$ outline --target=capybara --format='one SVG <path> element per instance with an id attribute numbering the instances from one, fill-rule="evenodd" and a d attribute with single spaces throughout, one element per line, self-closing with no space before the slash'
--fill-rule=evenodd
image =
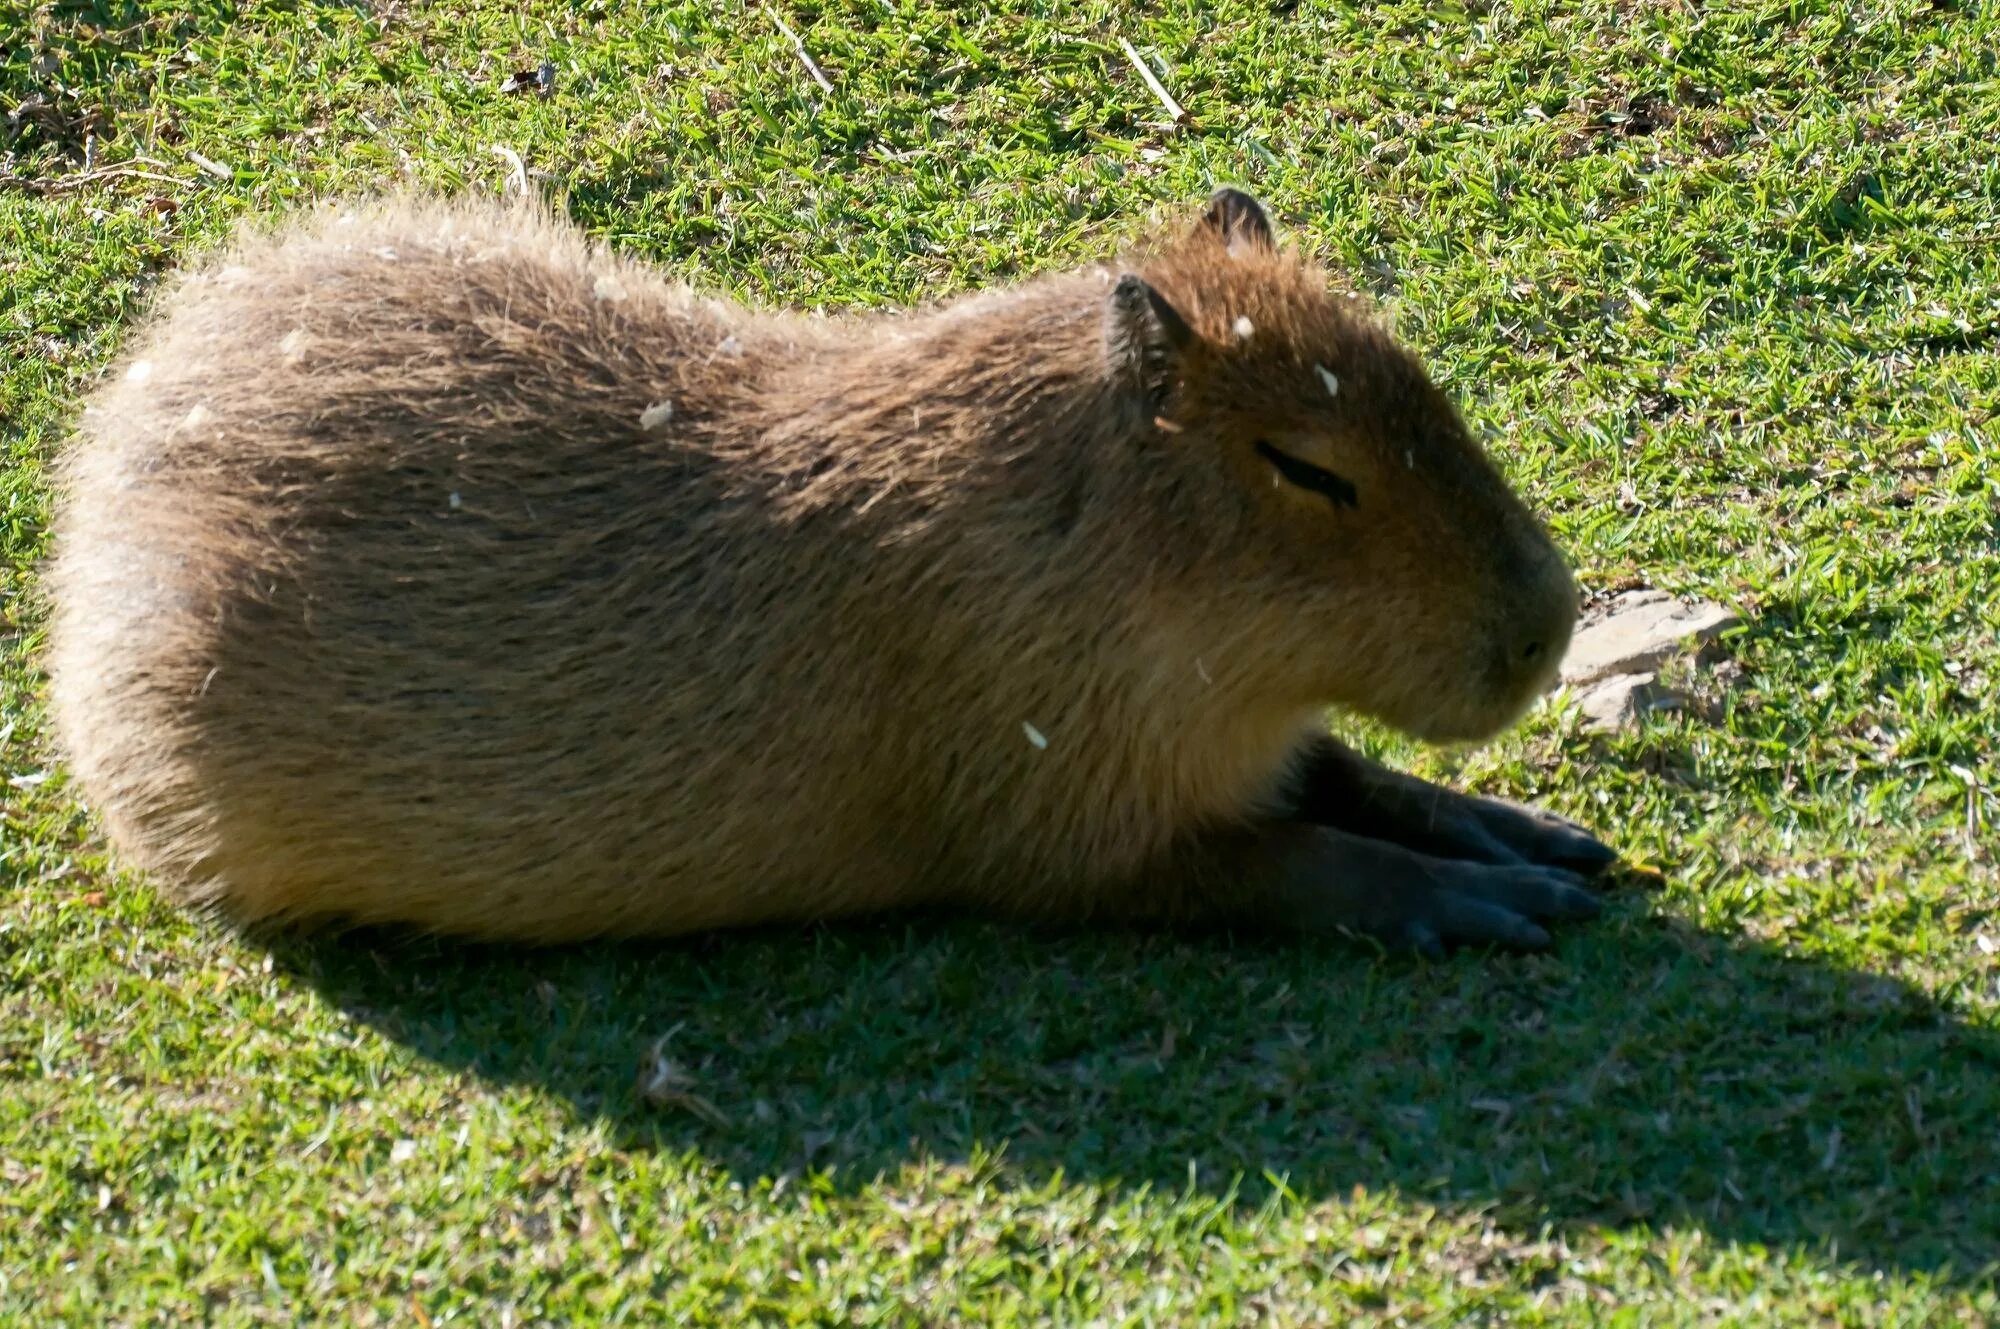
<path id="1" fill-rule="evenodd" d="M 1018 916 L 1355 932 L 1431 952 L 1448 942 L 1544 945 L 1542 922 L 1596 912 L 1584 879 L 1613 854 L 1567 821 L 1393 774 L 1328 736 L 1329 709 L 1371 716 L 1427 740 L 1480 739 L 1511 723 L 1551 682 L 1573 626 L 1577 593 L 1562 557 L 1424 371 L 1370 308 L 1276 235 L 1257 201 L 1229 189 L 1112 261 L 906 312 L 807 317 L 706 297 L 529 205 L 409 198 L 327 208 L 245 234 L 169 291 L 91 403 L 60 470 L 48 660 L 59 743 L 118 855 L 174 894 L 241 920 L 325 920 L 537 942 L 690 930 L 936 904 Z"/>

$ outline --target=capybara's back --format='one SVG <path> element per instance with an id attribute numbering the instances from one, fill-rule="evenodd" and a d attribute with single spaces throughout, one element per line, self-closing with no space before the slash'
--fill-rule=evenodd
<path id="1" fill-rule="evenodd" d="M 1347 705 L 1432 734 L 1485 732 L 1520 709 L 1544 674 L 1495 646 L 1526 622 L 1568 634 L 1567 573 L 1412 362 L 1306 264 L 1211 232 L 1147 258 L 1146 280 L 1097 267 L 919 313 L 834 320 L 759 313 L 699 296 L 525 208 L 405 200 L 332 210 L 245 239 L 173 289 L 88 410 L 61 474 L 49 662 L 58 732 L 74 774 L 121 855 L 183 897 L 246 919 L 330 917 L 544 941 L 820 916 L 935 898 L 1059 910 L 1138 890 L 1147 864 L 1196 828 L 1229 825 L 1269 805 L 1327 704 Z M 1358 440 L 1340 479 L 1305 462 L 1313 437 Z"/>
<path id="2" fill-rule="evenodd" d="M 543 939 L 740 920 L 813 911 L 810 862 L 849 865 L 881 849 L 865 782 L 801 789 L 786 748 L 852 755 L 867 750 L 856 716 L 812 707 L 826 672 L 858 667 L 812 630 L 837 601 L 847 614 L 888 616 L 841 573 L 837 536 L 814 549 L 768 537 L 782 518 L 709 432 L 749 361 L 799 352 L 752 319 L 706 305 L 529 214 L 435 205 L 322 215 L 313 225 L 249 243 L 181 286 L 116 383 L 94 400 L 64 472 L 50 662 L 59 731 L 75 773 L 121 849 L 185 893 L 253 918 L 321 913 Z M 674 881 L 668 901 L 646 886 Z"/>

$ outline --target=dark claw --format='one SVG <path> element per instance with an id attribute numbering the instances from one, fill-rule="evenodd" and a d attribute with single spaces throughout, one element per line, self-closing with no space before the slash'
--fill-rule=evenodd
<path id="1" fill-rule="evenodd" d="M 1519 922 L 1509 942 L 1530 949 L 1543 949 L 1551 944 L 1551 938 L 1547 931 L 1536 924 L 1524 919 Z"/>
<path id="2" fill-rule="evenodd" d="M 1428 918 L 1445 938 L 1460 945 L 1495 945 L 1512 948 L 1540 949 L 1551 943 L 1548 933 L 1525 915 L 1513 900 L 1502 901 L 1484 892 L 1439 889 L 1428 900 Z"/>
<path id="3" fill-rule="evenodd" d="M 1552 939 L 1547 930 L 1523 916 L 1507 914 L 1482 931 L 1483 935 L 1469 936 L 1464 939 L 1465 945 L 1490 945 L 1513 950 L 1542 950 L 1550 946 Z"/>
<path id="4" fill-rule="evenodd" d="M 1541 861 L 1587 874 L 1596 874 L 1619 860 L 1617 852 L 1587 833 L 1565 829 L 1551 836 Z"/>
<path id="5" fill-rule="evenodd" d="M 1602 912 L 1602 903 L 1596 895 L 1578 887 L 1571 886 L 1564 888 L 1559 897 L 1559 908 L 1552 916 L 1564 920 L 1583 920 L 1595 918 Z"/>
<path id="6" fill-rule="evenodd" d="M 1494 837 L 1510 845 L 1529 860 L 1540 865 L 1569 869 L 1589 877 L 1618 861 L 1618 854 L 1586 829 L 1557 814 L 1499 799 L 1480 799 L 1475 801 L 1483 827 Z"/>
<path id="7" fill-rule="evenodd" d="M 1542 870 L 1540 881 L 1544 891 L 1537 901 L 1504 901 L 1532 918 L 1563 920 L 1595 918 L 1603 908 L 1596 894 L 1586 886 L 1587 877 L 1579 872 L 1559 867 L 1549 867 Z"/>

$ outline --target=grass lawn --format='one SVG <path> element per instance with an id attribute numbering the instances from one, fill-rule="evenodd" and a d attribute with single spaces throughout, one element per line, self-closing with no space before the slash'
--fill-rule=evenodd
<path id="1" fill-rule="evenodd" d="M 2000 15 L 1962 0 L 1692 4 L 1678 0 L 954 5 L 903 0 L 264 4 L 0 1 L 0 921 L 0 1321 L 23 1324 L 708 1322 L 845 1323 L 1960 1323 L 2000 1317 L 2000 421 Z M 909 301 L 1100 255 L 1132 218 L 1240 182 L 1397 316 L 1599 591 L 1642 584 L 1729 601 L 1747 620 L 1723 645 L 1740 676 L 1625 736 L 1590 737 L 1560 705 L 1477 753 L 1425 754 L 1377 733 L 1368 742 L 1432 775 L 1562 808 L 1665 873 L 1542 956 L 1383 961 L 1353 946 L 1059 933 L 933 919 L 532 954 L 373 936 L 258 944 L 183 916 L 111 869 L 42 739 L 35 570 L 47 532 L 45 470 L 77 403 L 162 274 L 245 215 L 404 179 L 493 191 L 512 173 L 506 148 L 587 227 L 694 279 L 754 298 L 827 307 Z M 1129 38 L 1193 117 L 1172 130 L 1118 41 Z M 783 13 L 834 86 L 823 91 L 772 18 Z M 550 95 L 500 89 L 549 60 Z M 673 1061 L 675 1094 L 645 1093 L 656 1055 Z"/>

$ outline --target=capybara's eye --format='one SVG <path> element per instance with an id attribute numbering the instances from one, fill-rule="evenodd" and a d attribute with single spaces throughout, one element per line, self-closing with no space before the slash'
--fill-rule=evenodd
<path id="1" fill-rule="evenodd" d="M 1355 507 L 1358 503 L 1357 491 L 1351 482 L 1330 471 L 1295 457 L 1275 447 L 1266 440 L 1255 440 L 1254 447 L 1260 456 L 1269 463 L 1284 480 L 1298 487 L 1320 494 L 1339 507 Z"/>

